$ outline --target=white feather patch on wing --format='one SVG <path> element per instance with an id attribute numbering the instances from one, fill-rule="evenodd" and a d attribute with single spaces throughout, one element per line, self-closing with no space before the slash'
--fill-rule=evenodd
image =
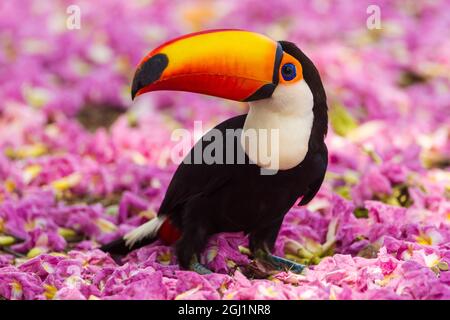
<path id="1" fill-rule="evenodd" d="M 125 235 L 124 238 L 126 244 L 129 248 L 133 247 L 135 243 L 147 237 L 155 237 L 159 229 L 166 219 L 167 218 L 163 216 L 159 216 L 151 220 L 132 230 Z"/>

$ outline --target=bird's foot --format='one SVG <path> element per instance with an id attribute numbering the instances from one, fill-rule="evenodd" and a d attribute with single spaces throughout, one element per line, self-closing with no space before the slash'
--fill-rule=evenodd
<path id="1" fill-rule="evenodd" d="M 196 272 L 201 275 L 204 275 L 214 273 L 202 264 L 198 262 L 198 260 L 194 258 L 191 262 L 189 266 L 189 269 Z"/>
<path id="2" fill-rule="evenodd" d="M 299 274 L 305 269 L 305 265 L 298 263 L 288 259 L 273 255 L 269 253 L 260 251 L 255 254 L 255 258 L 247 267 L 244 272 L 248 275 L 253 278 L 267 278 L 276 274 L 281 271 L 288 271 Z"/>
<path id="3" fill-rule="evenodd" d="M 304 265 L 288 259 L 277 256 L 270 254 L 268 256 L 270 261 L 274 266 L 277 270 L 284 271 L 288 271 L 299 274 L 304 270 L 306 266 Z"/>

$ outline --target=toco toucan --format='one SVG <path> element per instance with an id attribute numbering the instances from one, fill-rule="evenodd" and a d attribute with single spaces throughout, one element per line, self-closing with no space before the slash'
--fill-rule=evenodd
<path id="1" fill-rule="evenodd" d="M 316 195 L 324 179 L 328 161 L 327 148 L 324 141 L 327 131 L 327 110 L 326 95 L 318 72 L 312 62 L 295 44 L 285 41 L 275 41 L 265 36 L 249 31 L 225 29 L 200 32 L 186 35 L 168 42 L 151 51 L 138 65 L 132 84 L 132 98 L 150 91 L 167 90 L 194 92 L 249 103 L 249 112 L 224 121 L 200 139 L 176 170 L 155 218 L 131 231 L 122 238 L 105 245 L 101 249 L 112 254 L 124 254 L 159 239 L 168 244 L 174 244 L 179 264 L 183 267 L 208 272 L 205 268 L 197 269 L 195 260 L 202 251 L 211 235 L 221 232 L 243 232 L 249 235 L 249 247 L 254 256 L 272 262 L 274 266 L 284 265 L 295 269 L 301 266 L 269 253 L 273 248 L 285 214 L 299 201 L 298 205 L 305 205 Z M 197 154 L 204 155 L 206 150 L 218 162 L 204 158 L 196 159 Z M 226 143 L 219 144 L 219 132 Z"/>

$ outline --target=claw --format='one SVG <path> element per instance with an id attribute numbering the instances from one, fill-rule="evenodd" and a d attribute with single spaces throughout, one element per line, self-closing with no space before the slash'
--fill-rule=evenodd
<path id="1" fill-rule="evenodd" d="M 196 272 L 202 275 L 209 274 L 213 273 L 213 272 L 198 262 L 192 262 L 190 266 L 190 268 L 191 270 Z"/>
<path id="2" fill-rule="evenodd" d="M 257 250 L 254 254 L 255 259 L 249 267 L 249 272 L 253 274 L 259 278 L 263 278 L 277 272 L 282 271 L 288 271 L 299 274 L 305 269 L 305 265 L 296 262 L 288 259 L 273 255 L 266 251 L 262 250 Z"/>
<path id="3" fill-rule="evenodd" d="M 277 256 L 270 254 L 268 256 L 275 268 L 279 270 L 286 270 L 286 269 L 294 273 L 300 273 L 304 270 L 305 266 L 305 265 L 300 264 L 290 260 Z"/>

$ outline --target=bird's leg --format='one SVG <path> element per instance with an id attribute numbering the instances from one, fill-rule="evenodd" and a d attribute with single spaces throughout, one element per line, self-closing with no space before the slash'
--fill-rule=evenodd
<path id="1" fill-rule="evenodd" d="M 298 263 L 288 259 L 271 254 L 267 249 L 258 249 L 254 254 L 255 259 L 261 261 L 267 265 L 267 264 L 274 269 L 280 271 L 289 271 L 295 273 L 300 273 L 305 269 L 305 265 Z"/>
<path id="2" fill-rule="evenodd" d="M 182 237 L 177 241 L 176 248 L 176 252 L 179 263 L 182 268 L 191 270 L 196 272 L 200 274 L 209 274 L 213 272 L 207 268 L 199 262 L 199 254 L 203 249 L 207 241 L 207 234 L 206 230 L 202 226 L 198 227 L 194 230 L 188 226 L 183 231 Z"/>
<path id="3" fill-rule="evenodd" d="M 279 270 L 284 270 L 299 274 L 304 270 L 305 266 L 294 261 L 288 259 L 273 255 L 269 253 L 268 257 L 276 267 Z"/>
<path id="4" fill-rule="evenodd" d="M 271 254 L 275 243 L 279 228 L 275 228 L 275 226 L 270 226 L 272 227 L 257 230 L 257 231 L 250 234 L 250 249 L 254 256 L 256 260 L 261 260 L 259 261 L 265 262 L 265 265 L 270 265 L 273 269 L 283 271 L 290 271 L 296 273 L 301 273 L 305 266 L 303 265 L 285 258 L 277 256 Z"/>
<path id="5" fill-rule="evenodd" d="M 190 262 L 189 269 L 198 273 L 202 275 L 209 274 L 210 274 L 213 272 L 210 270 L 199 262 L 198 263 L 198 259 L 196 255 L 194 255 Z"/>

